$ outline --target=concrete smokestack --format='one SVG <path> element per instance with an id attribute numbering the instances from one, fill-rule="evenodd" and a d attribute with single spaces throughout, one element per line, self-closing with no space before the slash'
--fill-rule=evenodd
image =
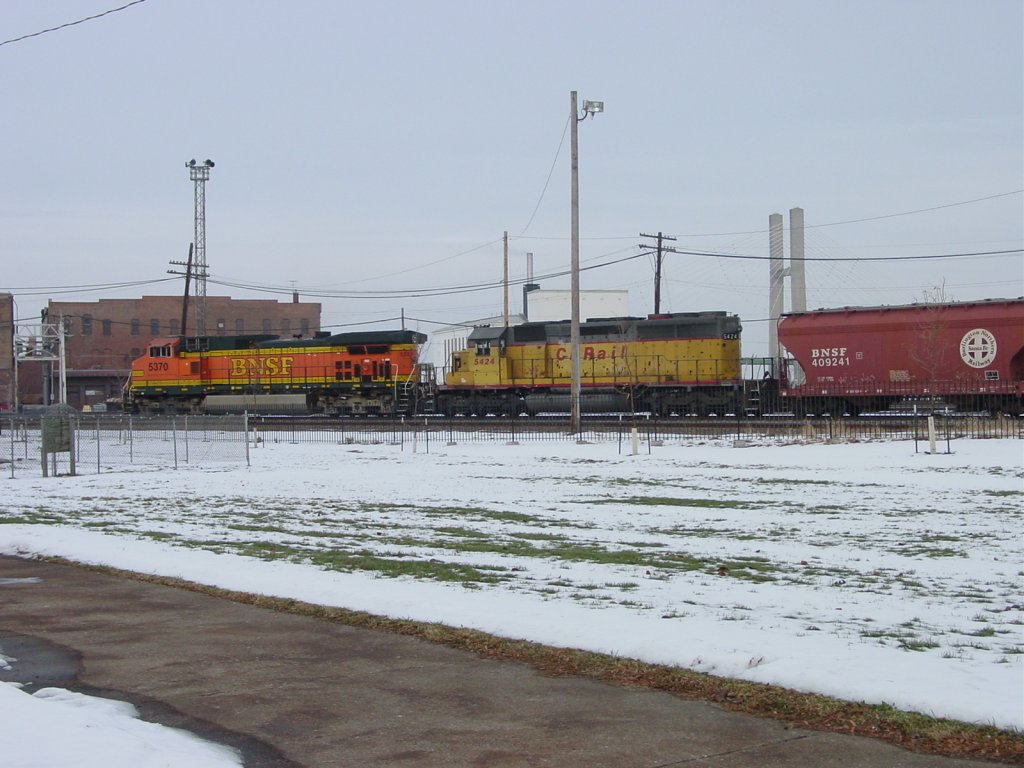
<path id="1" fill-rule="evenodd" d="M 805 260 L 805 238 L 804 211 L 801 207 L 790 208 L 789 214 L 790 220 L 790 265 L 789 269 L 790 281 L 791 311 L 796 312 L 805 312 L 807 308 L 806 297 Z"/>
<path id="2" fill-rule="evenodd" d="M 768 355 L 774 359 L 778 359 L 780 355 L 779 350 L 777 325 L 783 311 L 784 295 L 784 281 L 785 271 L 783 263 L 784 255 L 783 216 L 776 213 L 769 216 L 769 243 L 770 247 L 769 270 L 769 340 Z"/>

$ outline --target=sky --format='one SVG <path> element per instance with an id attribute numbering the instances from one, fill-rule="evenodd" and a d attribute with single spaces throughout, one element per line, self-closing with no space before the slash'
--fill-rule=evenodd
<path id="1" fill-rule="evenodd" d="M 0 518 L 0 554 L 52 556 L 404 619 L 431 622 L 690 669 L 1007 728 L 1024 729 L 1024 598 L 1020 582 L 1021 448 L 1020 440 L 957 440 L 929 455 L 909 441 L 834 444 L 757 441 L 734 448 L 729 441 L 673 440 L 632 453 L 612 441 L 581 444 L 560 440 L 468 442 L 366 443 L 266 441 L 251 450 L 248 469 L 239 443 L 203 443 L 208 459 L 169 471 L 146 448 L 167 444 L 166 435 L 138 432 L 132 466 L 108 449 L 103 473 L 43 479 L 35 466 L 19 465 L 14 478 L 1 478 L 9 523 Z M 88 437 L 82 437 L 79 467 L 89 470 Z"/>
<path id="2" fill-rule="evenodd" d="M 146 0 L 94 20 L 0 46 L 0 137 L 8 149 L 0 192 L 0 289 L 15 293 L 19 318 L 34 319 L 47 299 L 83 300 L 181 292 L 181 278 L 167 274 L 169 262 L 185 260 L 193 233 L 193 186 L 184 162 L 209 158 L 216 163 L 206 187 L 207 294 L 288 299 L 294 286 L 307 300 L 321 300 L 326 328 L 395 327 L 402 312 L 419 331 L 501 313 L 502 233 L 509 232 L 510 279 L 524 280 L 528 252 L 544 288 L 568 288 L 570 213 L 569 93 L 606 103 L 604 113 L 578 123 L 582 289 L 629 289 L 632 314 L 653 312 L 654 260 L 639 248 L 641 233 L 665 232 L 677 249 L 756 258 L 667 254 L 662 291 L 664 311 L 734 311 L 744 320 L 744 355 L 767 352 L 768 215 L 803 207 L 807 225 L 809 307 L 904 304 L 936 292 L 955 300 L 1024 296 L 1024 6 L 1017 0 L 866 0 L 862 2 L 715 0 L 412 2 Z M 0 28 L 4 41 L 111 10 L 114 0 L 7 0 Z M 863 261 L 867 258 L 992 253 L 935 260 Z M 520 307 L 521 288 L 511 287 L 512 311 Z"/>

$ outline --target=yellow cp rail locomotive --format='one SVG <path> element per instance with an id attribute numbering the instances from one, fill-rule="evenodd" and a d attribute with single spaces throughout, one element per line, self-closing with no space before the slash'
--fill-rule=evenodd
<path id="1" fill-rule="evenodd" d="M 742 389 L 740 355 L 741 324 L 738 316 L 720 312 L 699 312 L 619 318 L 590 319 L 580 325 L 581 411 L 647 411 L 655 414 L 723 412 L 735 407 Z M 438 396 L 439 408 L 449 414 L 568 412 L 572 371 L 570 322 L 528 323 L 510 327 L 476 327 L 468 337 L 468 349 L 455 353 Z"/>

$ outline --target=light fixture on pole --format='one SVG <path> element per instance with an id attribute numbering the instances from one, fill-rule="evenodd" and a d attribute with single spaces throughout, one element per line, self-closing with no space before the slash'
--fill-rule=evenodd
<path id="1" fill-rule="evenodd" d="M 587 118 L 604 111 L 604 101 L 584 101 L 581 115 L 577 105 L 577 91 L 572 91 L 570 97 L 571 153 L 571 315 L 570 332 L 571 376 L 570 399 L 570 429 L 573 434 L 580 434 L 580 396 L 581 392 L 580 335 L 579 237 L 579 193 L 578 170 L 578 123 Z"/>

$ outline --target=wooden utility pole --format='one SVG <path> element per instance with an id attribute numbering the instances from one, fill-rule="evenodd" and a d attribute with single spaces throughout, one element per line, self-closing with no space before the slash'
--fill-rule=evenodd
<path id="1" fill-rule="evenodd" d="M 193 263 L 194 243 L 190 243 L 187 262 L 173 261 L 168 262 L 172 265 L 185 267 L 184 273 L 173 270 L 167 270 L 167 274 L 184 275 L 185 279 L 182 307 L 180 334 L 187 337 L 187 321 L 190 286 L 190 279 L 193 272 Z"/>
<path id="2" fill-rule="evenodd" d="M 654 303 L 654 314 L 660 314 L 661 292 L 662 263 L 664 253 L 677 253 L 676 248 L 663 246 L 663 240 L 676 241 L 678 238 L 667 236 L 660 231 L 655 235 L 640 233 L 640 237 L 647 238 L 656 238 L 657 243 L 656 250 L 655 282 Z M 644 248 L 650 247 L 643 243 L 639 247 Z"/>
<path id="3" fill-rule="evenodd" d="M 503 305 L 504 328 L 509 326 L 509 251 L 508 247 L 509 243 L 507 230 L 503 234 L 503 296 L 504 300 Z"/>
<path id="4" fill-rule="evenodd" d="M 188 256 L 186 265 L 184 290 L 182 307 L 181 330 L 182 335 L 187 336 L 187 327 L 188 305 L 190 286 L 190 279 L 192 271 L 194 244 L 190 243 Z"/>

